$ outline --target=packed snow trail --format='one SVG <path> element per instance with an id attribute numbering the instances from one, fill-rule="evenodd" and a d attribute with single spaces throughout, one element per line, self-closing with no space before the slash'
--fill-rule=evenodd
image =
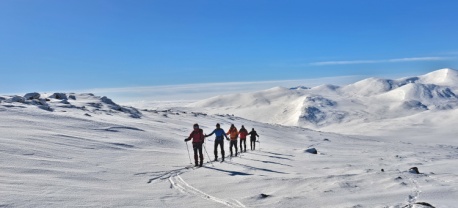
<path id="1" fill-rule="evenodd" d="M 170 182 L 173 187 L 183 193 L 197 196 L 207 200 L 222 204 L 229 207 L 245 207 L 242 203 L 234 199 L 235 203 L 222 199 L 212 196 L 202 191 L 201 191 L 194 187 L 190 185 L 181 178 L 178 173 L 173 176 L 170 176 L 169 179 Z"/>

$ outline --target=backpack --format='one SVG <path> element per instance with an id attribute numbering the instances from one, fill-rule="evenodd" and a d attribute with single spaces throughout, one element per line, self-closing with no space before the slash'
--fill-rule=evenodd
<path id="1" fill-rule="evenodd" d="M 193 131 L 191 134 L 192 139 L 193 137 L 193 143 L 199 143 L 203 142 L 205 137 L 203 133 L 203 131 L 204 130 L 200 129 L 196 132 L 197 131 Z"/>

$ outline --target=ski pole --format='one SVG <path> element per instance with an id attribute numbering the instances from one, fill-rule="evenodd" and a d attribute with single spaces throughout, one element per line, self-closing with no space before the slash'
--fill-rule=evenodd
<path id="1" fill-rule="evenodd" d="M 230 145 L 231 145 L 229 140 L 229 145 L 227 145 L 231 148 L 229 149 L 230 151 L 229 152 L 233 151 L 232 150 L 232 147 Z M 230 158 L 230 161 L 232 161 L 232 156 L 228 157 Z M 230 153 L 228 153 L 228 154 L 229 154 Z"/>
<path id="2" fill-rule="evenodd" d="M 240 146 L 239 156 L 241 159 L 242 151 L 242 147 Z M 241 141 L 240 139 L 240 143 L 241 145 Z"/>
<path id="3" fill-rule="evenodd" d="M 207 151 L 206 149 L 206 145 L 203 146 L 206 153 L 208 157 L 208 159 L 213 167 L 214 167 L 214 166 Z"/>
<path id="4" fill-rule="evenodd" d="M 190 155 L 189 148 L 188 147 L 188 143 L 186 142 L 187 149 L 188 153 L 189 161 L 190 159 L 190 163 L 192 166 L 192 161 Z"/>

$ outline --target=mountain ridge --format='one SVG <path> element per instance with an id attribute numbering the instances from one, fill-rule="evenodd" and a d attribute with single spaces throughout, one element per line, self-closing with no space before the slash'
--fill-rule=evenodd
<path id="1" fill-rule="evenodd" d="M 422 75 L 397 79 L 369 78 L 344 86 L 338 86 L 330 84 L 317 86 L 312 88 L 301 86 L 292 88 L 278 87 L 251 93 L 243 93 L 219 96 L 192 103 L 188 107 L 198 108 L 209 113 L 226 113 L 262 122 L 293 126 L 299 126 L 319 130 L 328 130 L 338 132 L 347 132 L 346 127 L 350 125 L 362 126 L 369 122 L 385 122 L 389 119 L 393 119 L 416 115 L 426 111 L 430 113 L 437 111 L 444 111 L 458 108 L 458 71 L 449 68 L 445 68 Z"/>

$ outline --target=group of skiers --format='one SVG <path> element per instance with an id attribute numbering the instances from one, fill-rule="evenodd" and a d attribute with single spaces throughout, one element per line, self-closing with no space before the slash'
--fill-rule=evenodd
<path id="1" fill-rule="evenodd" d="M 194 153 L 195 166 L 203 166 L 203 154 L 202 149 L 205 138 L 215 134 L 214 149 L 214 153 L 215 157 L 214 161 L 218 161 L 218 153 L 217 149 L 219 144 L 221 150 L 222 160 L 223 162 L 225 158 L 224 143 L 224 136 L 230 143 L 230 156 L 233 157 L 233 146 L 235 150 L 235 157 L 238 153 L 237 140 L 240 136 L 240 152 L 246 152 L 246 139 L 249 134 L 250 136 L 250 144 L 251 150 L 255 150 L 256 137 L 260 137 L 254 129 L 253 127 L 249 133 L 242 124 L 240 131 L 232 124 L 228 132 L 226 132 L 221 128 L 219 123 L 216 124 L 216 129 L 209 134 L 204 134 L 202 129 L 200 129 L 198 124 L 193 124 L 193 130 L 189 136 L 189 137 L 184 140 L 186 142 L 192 140 L 193 147 Z M 199 162 L 200 157 L 200 164 Z"/>

